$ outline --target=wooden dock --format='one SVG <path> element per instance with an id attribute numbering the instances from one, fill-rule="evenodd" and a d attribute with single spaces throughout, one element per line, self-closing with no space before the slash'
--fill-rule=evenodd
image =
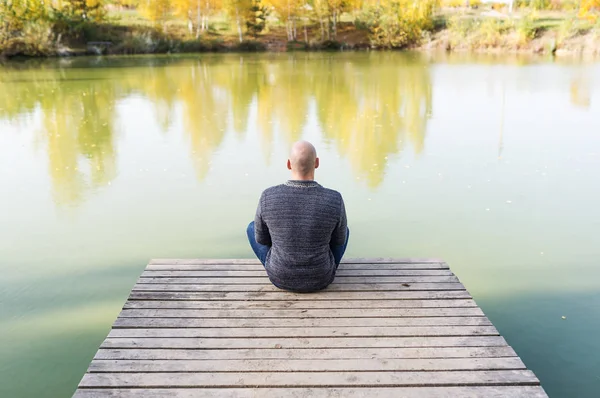
<path id="1" fill-rule="evenodd" d="M 271 285 L 262 266 L 255 260 L 153 260 L 138 280 L 106 340 L 101 345 L 74 396 L 78 398 L 107 397 L 231 397 L 235 398 L 326 397 L 354 398 L 361 397 L 547 397 L 537 378 L 524 364 L 476 304 L 466 289 L 443 261 L 427 259 L 350 259 L 340 265 L 335 282 L 324 291 L 308 294 L 285 293 Z"/>

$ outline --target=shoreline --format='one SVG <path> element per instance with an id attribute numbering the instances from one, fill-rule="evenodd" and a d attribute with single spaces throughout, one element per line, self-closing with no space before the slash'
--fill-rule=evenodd
<path id="1" fill-rule="evenodd" d="M 227 44 L 221 44 L 213 47 L 203 46 L 198 49 L 191 48 L 139 51 L 117 51 L 67 47 L 65 46 L 48 55 L 37 55 L 33 56 L 20 54 L 10 55 L 0 54 L 0 61 L 66 58 L 92 56 L 101 56 L 156 55 L 197 54 L 209 53 L 213 54 L 224 53 L 272 53 L 315 52 L 408 52 L 431 53 L 497 55 L 509 55 L 569 57 L 600 58 L 600 40 L 593 46 L 587 45 L 579 40 L 573 40 L 565 45 L 555 46 L 552 38 L 546 37 L 529 46 L 516 46 L 494 45 L 482 47 L 471 47 L 463 45 L 452 45 L 446 40 L 439 38 L 423 44 L 401 48 L 390 49 L 373 47 L 368 43 L 351 44 L 343 42 L 332 42 L 324 46 L 320 43 L 315 43 L 308 45 L 304 43 L 293 43 L 300 44 L 299 48 L 287 48 L 263 46 L 261 41 L 248 40 L 241 43 Z"/>
<path id="2" fill-rule="evenodd" d="M 314 40 L 320 36 L 315 26 L 311 26 L 308 32 L 309 41 L 288 41 L 284 28 L 276 27 L 256 37 L 247 37 L 240 43 L 236 35 L 205 32 L 198 38 L 191 38 L 181 29 L 162 30 L 146 26 L 134 25 L 125 26 L 106 23 L 95 25 L 96 34 L 89 39 L 62 37 L 58 36 L 45 51 L 35 54 L 25 54 L 18 46 L 10 51 L 0 52 L 0 60 L 73 57 L 77 56 L 206 53 L 235 53 L 264 52 L 273 53 L 315 51 L 402 51 L 493 54 L 551 55 L 561 57 L 600 57 L 600 24 L 583 29 L 571 19 L 570 24 L 550 27 L 530 25 L 524 17 L 512 20 L 502 19 L 455 19 L 451 18 L 440 20 L 437 27 L 429 31 L 423 31 L 420 39 L 401 47 L 386 46 L 380 42 L 378 47 L 372 42 L 369 30 L 348 22 L 339 25 L 337 36 L 334 40 Z"/>

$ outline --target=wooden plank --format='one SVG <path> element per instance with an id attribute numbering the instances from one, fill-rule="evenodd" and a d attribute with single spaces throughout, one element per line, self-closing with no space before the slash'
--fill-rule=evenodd
<path id="1" fill-rule="evenodd" d="M 175 277 L 210 278 L 235 277 L 262 277 L 266 276 L 265 270 L 261 268 L 250 270 L 227 270 L 223 271 L 213 270 L 196 271 L 176 270 L 168 270 L 164 271 L 148 269 L 142 273 L 141 277 L 166 277 L 170 278 Z M 336 273 L 338 277 L 385 276 L 452 276 L 453 274 L 449 269 L 437 269 L 393 270 L 395 269 L 387 270 L 374 269 L 370 270 L 358 270 L 340 268 Z"/>
<path id="2" fill-rule="evenodd" d="M 169 265 L 173 264 L 182 265 L 222 264 L 260 264 L 259 259 L 153 259 L 148 263 L 151 265 Z M 443 260 L 436 258 L 397 258 L 375 257 L 373 258 L 350 258 L 342 260 L 342 264 L 361 264 L 365 263 L 376 264 L 384 264 L 388 263 L 395 264 L 430 263 L 443 263 Z"/>
<path id="3" fill-rule="evenodd" d="M 363 300 L 305 301 L 166 301 L 150 300 L 146 301 L 140 300 L 127 301 L 124 306 L 125 309 L 210 309 L 214 310 L 223 309 L 231 310 L 238 309 L 333 309 L 352 308 L 356 309 L 405 308 L 456 308 L 477 307 L 473 299 L 464 299 L 462 300 Z"/>
<path id="4" fill-rule="evenodd" d="M 159 278 L 147 277 L 140 277 L 137 282 L 140 284 L 241 284 L 256 284 L 271 285 L 270 280 L 266 277 L 249 277 L 201 278 L 183 277 L 169 278 L 163 277 Z M 436 283 L 459 282 L 457 276 L 408 276 L 404 277 L 388 276 L 383 277 L 336 277 L 333 284 L 381 284 L 392 283 L 396 284 L 407 283 Z"/>
<path id="5" fill-rule="evenodd" d="M 318 327 L 310 328 L 146 328 L 116 329 L 111 330 L 108 337 L 126 337 L 130 338 L 141 337 L 147 337 L 162 338 L 166 337 L 175 338 L 229 337 L 244 338 L 287 337 L 334 337 L 338 336 L 367 337 L 405 337 L 428 336 L 495 336 L 500 335 L 494 326 L 439 326 L 434 328 L 430 327 L 357 327 L 335 328 Z"/>
<path id="6" fill-rule="evenodd" d="M 423 387 L 415 388 L 411 387 L 353 388 L 243 388 L 211 389 L 207 388 L 197 389 L 190 388 L 150 389 L 116 389 L 112 388 L 92 389 L 80 389 L 75 393 L 74 398 L 162 398 L 166 397 L 181 398 L 213 398 L 217 397 L 238 398 L 332 398 L 393 398 L 397 397 L 410 398 L 447 398 L 451 397 L 470 398 L 548 398 L 541 386 L 476 386 L 460 387 Z"/>
<path id="7" fill-rule="evenodd" d="M 448 358 L 426 359 L 364 359 L 360 361 L 353 359 L 340 359 L 318 360 L 307 359 L 293 360 L 286 359 L 236 360 L 217 360 L 213 361 L 201 360 L 192 360 L 188 361 L 172 360 L 94 360 L 88 369 L 90 373 L 117 372 L 123 373 L 180 372 L 293 372 L 368 371 L 400 371 L 487 370 L 512 370 L 527 369 L 519 357 L 506 357 L 504 358 Z"/>
<path id="8" fill-rule="evenodd" d="M 176 284 L 136 284 L 133 289 L 135 291 L 166 291 L 201 292 L 205 291 L 210 292 L 234 292 L 238 291 L 249 292 L 265 292 L 282 291 L 273 285 L 216 285 L 212 284 L 200 285 Z M 330 292 L 349 291 L 394 291 L 427 290 L 465 290 L 464 286 L 460 283 L 429 283 L 383 284 L 372 284 L 368 283 L 356 284 L 339 284 L 333 283 L 325 289 Z"/>
<path id="9" fill-rule="evenodd" d="M 163 277 L 159 278 L 147 277 L 140 277 L 137 282 L 140 284 L 241 284 L 256 284 L 271 285 L 270 280 L 266 277 L 240 277 L 212 278 L 201 278 L 183 277 L 169 278 Z M 387 276 L 383 277 L 336 277 L 333 284 L 381 284 L 392 283 L 396 284 L 407 283 L 436 283 L 459 282 L 457 276 L 410 276 L 404 277 Z"/>
<path id="10" fill-rule="evenodd" d="M 516 357 L 514 350 L 508 346 L 498 347 L 445 347 L 371 348 L 354 348 L 350 349 L 338 348 L 321 349 L 317 348 L 287 349 L 283 348 L 279 349 L 272 348 L 268 349 L 237 349 L 217 350 L 191 349 L 99 349 L 96 354 L 95 359 L 115 360 L 207 360 L 260 359 L 285 359 L 289 360 L 302 359 L 318 360 L 323 359 L 329 360 L 338 359 L 375 359 L 464 358 Z"/>
<path id="11" fill-rule="evenodd" d="M 496 371 L 458 371 L 450 372 L 442 371 L 436 372 L 434 378 L 430 372 L 326 372 L 322 373 L 306 372 L 298 372 L 286 373 L 284 377 L 277 373 L 264 372 L 234 373 L 135 373 L 128 374 L 118 373 L 87 373 L 82 380 L 79 386 L 86 387 L 199 387 L 204 388 L 208 387 L 229 388 L 236 386 L 269 387 L 299 387 L 320 386 L 333 387 L 356 386 L 400 387 L 405 386 L 437 386 L 500 385 L 539 385 L 538 380 L 530 370 L 498 370 Z"/>
<path id="12" fill-rule="evenodd" d="M 385 317 L 390 318 L 423 317 L 481 316 L 485 315 L 479 307 L 458 308 L 419 308 L 379 309 L 338 309 L 334 311 L 327 309 L 268 309 L 232 309 L 216 310 L 194 309 L 123 309 L 118 317 L 124 318 L 128 317 L 179 318 L 295 318 L 370 318 Z"/>
<path id="13" fill-rule="evenodd" d="M 470 299 L 471 295 L 466 290 L 446 291 L 395 291 L 373 292 L 332 292 L 327 290 L 314 293 L 297 294 L 278 290 L 271 292 L 166 292 L 144 291 L 132 291 L 128 300 L 230 300 L 261 301 L 285 300 L 304 301 L 334 301 L 357 300 L 427 300 L 442 299 L 446 300 L 457 299 Z"/>
<path id="14" fill-rule="evenodd" d="M 167 318 L 117 318 L 112 328 L 172 328 L 209 327 L 213 328 L 220 327 L 226 328 L 233 327 L 262 327 L 266 328 L 279 327 L 295 328 L 302 327 L 330 327 L 393 326 L 397 327 L 408 326 L 492 326 L 491 322 L 485 317 L 423 317 L 419 318 L 301 318 L 251 318 L 247 319 L 227 318 L 187 318 L 183 319 Z"/>
<path id="15" fill-rule="evenodd" d="M 137 348 L 170 349 L 217 349 L 284 348 L 289 349 L 302 348 L 375 348 L 418 347 L 476 347 L 505 346 L 506 342 L 502 336 L 468 336 L 466 337 L 366 337 L 362 338 L 348 337 L 320 338 L 316 337 L 298 338 L 273 338 L 257 339 L 235 338 L 108 338 L 102 343 L 101 348 Z"/>
<path id="16" fill-rule="evenodd" d="M 211 264 L 173 264 L 149 264 L 145 270 L 160 270 L 164 271 L 169 270 L 194 271 L 213 271 L 254 270 L 265 270 L 261 263 L 232 263 L 222 262 Z M 438 270 L 442 269 L 446 270 L 450 268 L 446 264 L 438 263 L 348 263 L 342 263 L 337 270 Z"/>

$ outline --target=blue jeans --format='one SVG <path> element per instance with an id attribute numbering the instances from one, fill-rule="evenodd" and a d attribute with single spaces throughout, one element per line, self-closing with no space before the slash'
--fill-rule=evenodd
<path id="1" fill-rule="evenodd" d="M 271 247 L 266 245 L 263 245 L 257 242 L 255 238 L 254 223 L 255 222 L 251 222 L 247 228 L 247 234 L 249 242 L 255 254 L 262 264 L 265 265 L 266 261 L 267 255 Z M 348 245 L 349 235 L 349 229 L 347 229 L 347 234 L 345 244 L 337 246 L 330 245 L 330 248 L 333 254 L 336 266 L 340 266 L 339 265 Z"/>
<path id="2" fill-rule="evenodd" d="M 260 261 L 264 266 L 266 262 L 267 255 L 271 247 L 266 245 L 263 245 L 257 242 L 255 238 L 254 221 L 252 221 L 247 228 L 247 234 L 249 242 L 255 254 Z"/>

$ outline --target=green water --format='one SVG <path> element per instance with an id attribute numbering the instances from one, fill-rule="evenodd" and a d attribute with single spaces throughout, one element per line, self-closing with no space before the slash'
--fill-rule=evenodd
<path id="1" fill-rule="evenodd" d="M 70 397 L 148 259 L 160 257 L 231 258 L 253 256 L 245 240 L 245 226 L 253 215 L 261 189 L 286 180 L 286 149 L 300 137 L 314 142 L 322 159 L 317 181 L 344 194 L 352 236 L 346 256 L 444 257 L 503 335 L 538 376 L 551 397 L 595 397 L 600 387 L 600 146 L 600 64 L 515 58 L 437 57 L 388 53 L 241 56 L 237 55 L 58 60 L 0 65 L 0 397 Z"/>

